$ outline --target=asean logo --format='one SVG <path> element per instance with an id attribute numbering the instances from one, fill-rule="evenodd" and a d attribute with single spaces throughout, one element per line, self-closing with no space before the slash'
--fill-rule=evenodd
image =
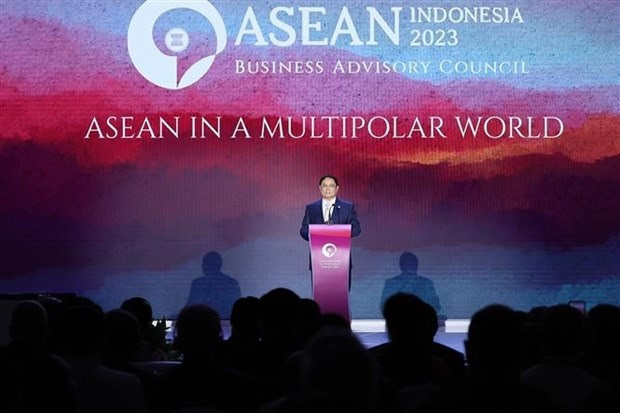
<path id="1" fill-rule="evenodd" d="M 227 40 L 226 28 L 223 19 L 215 7 L 207 0 L 146 0 L 135 12 L 129 24 L 127 42 L 130 59 L 139 73 L 150 82 L 160 87 L 173 90 L 185 88 L 195 83 L 203 77 L 211 67 L 217 55 L 224 50 Z M 177 56 L 165 54 L 158 48 L 153 35 L 155 24 L 159 17 L 168 12 L 177 9 L 188 9 L 199 13 L 206 18 L 213 28 L 216 36 L 216 49 L 214 53 L 200 59 L 190 66 L 182 76 L 178 76 L 179 60 Z M 187 31 L 180 27 L 171 28 L 166 34 L 164 41 L 166 48 L 173 53 L 178 53 L 186 50 L 190 43 L 190 38 Z"/>
<path id="2" fill-rule="evenodd" d="M 322 246 L 322 247 L 321 251 L 324 256 L 328 258 L 332 258 L 336 253 L 337 251 L 337 247 L 332 243 L 327 243 Z"/>

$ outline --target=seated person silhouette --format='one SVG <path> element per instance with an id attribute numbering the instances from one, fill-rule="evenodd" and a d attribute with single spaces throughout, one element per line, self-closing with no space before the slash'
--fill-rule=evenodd
<path id="1" fill-rule="evenodd" d="M 391 296 L 399 292 L 404 292 L 413 294 L 432 306 L 438 314 L 440 314 L 441 306 L 433 283 L 430 279 L 417 275 L 418 265 L 418 259 L 412 252 L 404 252 L 400 258 L 400 268 L 402 272 L 397 276 L 387 279 L 384 284 L 380 306 L 383 308 L 387 299 Z"/>
<path id="2" fill-rule="evenodd" d="M 217 312 L 222 319 L 229 319 L 233 304 L 241 297 L 240 285 L 237 280 L 221 272 L 223 261 L 221 256 L 218 252 L 212 251 L 205 254 L 202 261 L 202 268 L 204 276 L 197 278 L 192 281 L 187 305 L 200 303 L 207 304 Z"/>
<path id="3" fill-rule="evenodd" d="M 213 412 L 246 413 L 255 412 L 258 402 L 258 390 L 256 384 L 252 378 L 231 369 L 222 363 L 220 356 L 222 341 L 222 330 L 220 320 L 216 312 L 205 304 L 195 304 L 183 308 L 179 314 L 175 327 L 175 346 L 183 355 L 183 362 L 166 371 L 153 385 L 150 400 L 150 413 Z"/>

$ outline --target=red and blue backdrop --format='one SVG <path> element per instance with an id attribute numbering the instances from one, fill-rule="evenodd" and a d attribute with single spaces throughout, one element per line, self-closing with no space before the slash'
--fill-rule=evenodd
<path id="1" fill-rule="evenodd" d="M 259 295 L 279 285 L 309 297 L 308 247 L 298 234 L 305 204 L 319 198 L 318 177 L 334 173 L 340 180 L 340 196 L 355 203 L 363 234 L 353 241 L 352 313 L 355 318 L 380 318 L 379 301 L 384 280 L 399 273 L 399 257 L 406 250 L 419 257 L 419 274 L 433 280 L 446 317 L 469 317 L 478 308 L 498 301 L 519 308 L 584 299 L 590 306 L 604 301 L 617 304 L 620 296 L 620 3 L 613 1 L 211 1 L 225 25 L 226 46 L 218 54 L 219 40 L 212 20 L 190 8 L 172 8 L 157 19 L 151 31 L 157 49 L 166 56 L 177 56 L 179 77 L 201 57 L 217 54 L 208 72 L 184 88 L 159 87 L 140 73 L 128 52 L 128 28 L 143 0 L 3 0 L 0 6 L 0 292 L 75 292 L 85 294 L 109 309 L 138 294 L 152 301 L 156 316 L 174 315 L 186 302 L 191 280 L 201 275 L 201 258 L 206 251 L 218 251 L 223 259 L 222 271 L 240 282 L 242 295 Z M 260 137 L 262 122 L 290 121 L 294 132 L 302 131 L 304 117 L 358 118 L 367 123 L 376 116 L 374 136 L 393 126 L 382 121 L 394 120 L 405 135 L 416 116 L 427 133 L 432 117 L 442 121 L 445 136 L 423 137 L 420 129 L 410 139 L 373 136 L 372 130 L 362 128 L 354 139 L 351 131 L 337 129 L 329 139 L 325 118 L 316 128 L 323 138 L 311 138 L 308 128 L 301 138 L 293 138 L 284 126 L 283 136 Z M 511 117 L 524 122 L 520 131 L 542 134 L 542 120 L 556 120 L 549 138 L 522 137 L 502 130 Z M 221 136 L 192 137 L 190 119 L 220 120 Z M 455 119 L 492 119 L 487 131 L 461 136 Z M 173 27 L 185 29 L 176 40 L 189 41 L 189 48 L 178 53 L 167 48 L 166 36 Z M 168 129 L 159 133 L 158 119 L 181 122 L 177 137 Z M 148 118 L 156 136 L 152 139 L 148 130 L 139 139 L 134 136 Z M 127 136 L 124 138 L 120 120 L 126 118 Z M 236 131 L 240 117 L 247 130 Z M 533 131 L 525 129 L 528 118 L 533 122 Z"/>

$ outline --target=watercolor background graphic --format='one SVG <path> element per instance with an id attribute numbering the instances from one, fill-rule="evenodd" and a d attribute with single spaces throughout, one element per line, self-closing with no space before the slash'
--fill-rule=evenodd
<path id="1" fill-rule="evenodd" d="M 354 240 L 352 310 L 355 318 L 380 318 L 379 299 L 384 280 L 399 273 L 398 260 L 403 251 L 415 252 L 420 262 L 419 274 L 434 281 L 446 317 L 466 318 L 483 305 L 499 301 L 520 309 L 574 299 L 618 304 L 620 293 L 620 105 L 620 3 L 613 1 L 501 1 L 502 7 L 520 7 L 524 24 L 456 24 L 462 42 L 455 48 L 393 46 L 383 37 L 380 46 L 288 47 L 233 45 L 245 11 L 251 4 L 263 25 L 273 5 L 297 6 L 297 2 L 212 1 L 227 23 L 228 45 L 205 77 L 186 89 L 171 91 L 152 85 L 136 71 L 127 54 L 127 26 L 142 1 L 87 0 L 81 1 L 1 0 L 0 9 L 0 292 L 79 292 L 112 309 L 130 296 L 141 295 L 152 301 L 156 315 L 174 315 L 187 300 L 191 280 L 201 275 L 200 262 L 205 251 L 219 251 L 224 260 L 222 271 L 240 281 L 242 295 L 259 295 L 279 285 L 309 297 L 308 246 L 297 234 L 305 205 L 319 197 L 315 181 L 326 172 L 340 177 L 340 196 L 355 203 L 364 232 Z M 92 119 L 127 115 L 136 117 L 221 116 L 225 131 L 241 116 L 251 120 L 292 116 L 299 121 L 302 116 L 396 116 L 404 123 L 413 117 L 496 116 L 555 116 L 563 120 L 565 132 L 557 139 L 462 139 L 449 127 L 447 139 L 256 139 L 83 139 Z M 444 60 L 528 61 L 529 73 L 500 75 L 393 73 L 235 74 L 236 60 L 322 61 L 327 69 L 339 61 L 434 61 Z M 153 34 L 164 34 L 174 19 L 182 19 L 191 35 L 207 39 L 183 57 L 189 61 L 213 48 L 212 34 L 198 17 L 186 10 L 162 17 Z M 357 22 L 368 18 L 361 2 L 330 0 L 324 27 L 333 27 L 339 10 L 346 5 Z M 494 2 L 427 2 L 426 6 L 481 6 Z M 371 2 L 387 16 L 394 5 L 412 6 L 411 2 Z M 360 23 L 360 37 L 367 36 L 367 23 Z"/>

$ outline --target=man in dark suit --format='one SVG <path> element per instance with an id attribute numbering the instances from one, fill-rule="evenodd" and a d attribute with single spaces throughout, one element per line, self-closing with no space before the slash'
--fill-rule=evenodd
<path id="1" fill-rule="evenodd" d="M 303 239 L 309 241 L 309 224 L 351 224 L 351 237 L 357 237 L 361 232 L 361 227 L 357 217 L 353 203 L 337 198 L 337 195 L 339 187 L 337 178 L 330 175 L 325 175 L 319 181 L 319 188 L 322 199 L 307 205 L 305 211 L 300 230 L 300 234 Z M 350 261 L 349 280 L 349 289 L 351 285 L 351 275 L 352 261 Z M 312 270 L 311 261 L 308 269 Z"/>
<path id="2" fill-rule="evenodd" d="M 338 181 L 334 176 L 326 175 L 319 180 L 319 188 L 322 199 L 307 205 L 300 230 L 300 234 L 303 239 L 309 240 L 309 224 L 351 224 L 351 236 L 356 238 L 361 232 L 361 227 L 356 215 L 354 205 L 350 202 L 337 198 L 338 188 L 339 190 Z"/>

